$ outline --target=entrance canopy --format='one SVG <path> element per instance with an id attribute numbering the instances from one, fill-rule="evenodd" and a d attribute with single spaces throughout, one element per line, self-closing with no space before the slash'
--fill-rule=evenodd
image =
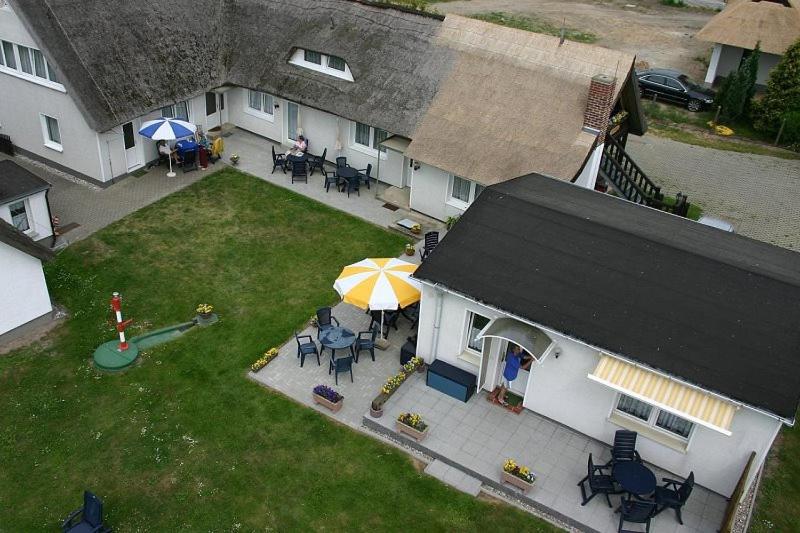
<path id="1" fill-rule="evenodd" d="M 643 401 L 693 422 L 720 432 L 726 435 L 731 435 L 730 427 L 738 405 L 734 403 L 720 398 L 712 394 L 679 382 L 628 362 L 603 354 L 594 372 L 588 375 L 589 379 L 596 381 L 636 399 Z"/>
<path id="2" fill-rule="evenodd" d="M 535 327 L 514 319 L 506 317 L 502 317 L 491 320 L 476 337 L 476 340 L 487 338 L 496 338 L 508 341 L 518 345 L 530 354 L 538 361 L 542 356 L 552 341 L 546 334 L 539 329 Z"/>

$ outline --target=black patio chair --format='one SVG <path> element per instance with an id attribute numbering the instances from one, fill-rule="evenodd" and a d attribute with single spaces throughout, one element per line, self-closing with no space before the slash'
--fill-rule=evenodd
<path id="1" fill-rule="evenodd" d="M 351 178 L 347 178 L 344 184 L 344 188 L 346 189 L 348 197 L 349 197 L 351 192 L 356 192 L 360 197 L 360 179 L 357 175 Z"/>
<path id="2" fill-rule="evenodd" d="M 611 451 L 612 455 L 612 463 L 623 461 L 631 461 L 642 462 L 640 455 L 635 449 L 637 437 L 637 432 L 628 430 L 617 430 L 615 434 L 614 443 Z"/>
<path id="3" fill-rule="evenodd" d="M 340 325 L 338 320 L 332 315 L 332 309 L 329 307 L 323 307 L 316 310 L 318 335 L 321 332 L 332 327 L 334 322 L 338 328 L 339 324 Z"/>
<path id="4" fill-rule="evenodd" d="M 327 193 L 332 184 L 337 190 L 338 188 L 339 177 L 335 171 L 331 171 L 329 172 L 322 168 L 321 171 L 324 177 L 324 186 Z"/>
<path id="5" fill-rule="evenodd" d="M 405 307 L 400 309 L 400 314 L 411 323 L 411 327 L 412 329 L 416 327 L 418 322 L 419 315 L 419 311 L 420 303 L 416 302 Z"/>
<path id="6" fill-rule="evenodd" d="M 655 503 L 632 499 L 630 500 L 623 500 L 619 509 L 620 517 L 618 529 L 618 533 L 638 533 L 624 529 L 624 522 L 642 524 L 646 525 L 645 533 L 649 533 L 650 529 L 651 519 L 656 515 L 656 508 Z"/>
<path id="7" fill-rule="evenodd" d="M 321 365 L 320 358 L 320 353 L 315 343 L 310 335 L 299 335 L 295 331 L 295 336 L 297 344 L 297 355 L 300 359 L 300 367 L 303 368 L 305 357 L 313 354 L 317 356 L 318 366 Z"/>
<path id="8" fill-rule="evenodd" d="M 189 150 L 183 153 L 181 166 L 184 173 L 186 173 L 194 170 L 198 170 L 198 163 L 197 150 Z"/>
<path id="9" fill-rule="evenodd" d="M 420 250 L 421 259 L 423 262 L 438 244 L 439 240 L 439 231 L 430 231 L 425 234 L 424 239 L 424 246 L 422 250 Z"/>
<path id="10" fill-rule="evenodd" d="M 372 167 L 371 163 L 367 165 L 366 169 L 362 169 L 358 170 L 358 175 L 360 180 L 363 180 L 369 190 L 370 188 L 370 180 L 372 179 L 371 175 Z"/>
<path id="11" fill-rule="evenodd" d="M 604 494 L 609 507 L 613 507 L 609 495 L 618 493 L 611 475 L 605 473 L 605 469 L 610 468 L 606 465 L 594 465 L 592 455 L 590 452 L 588 460 L 588 474 L 576 485 L 580 487 L 582 498 L 582 506 L 585 506 L 592 498 L 598 494 Z M 587 497 L 586 487 L 587 482 L 590 493 Z"/>
<path id="12" fill-rule="evenodd" d="M 332 358 L 329 365 L 329 376 L 331 372 L 335 372 L 335 382 L 338 386 L 338 374 L 344 372 L 349 372 L 351 377 L 351 384 L 353 381 L 353 377 L 352 366 L 354 358 L 351 354 L 347 356 L 334 359 Z"/>
<path id="13" fill-rule="evenodd" d="M 285 175 L 286 169 L 286 159 L 285 154 L 276 154 L 274 145 L 271 147 L 272 153 L 273 166 L 272 173 L 274 173 L 275 169 L 280 167 L 283 171 Z"/>
<path id="14" fill-rule="evenodd" d="M 372 327 L 366 331 L 359 332 L 354 346 L 355 356 L 355 362 L 358 363 L 359 352 L 366 350 L 370 351 L 372 361 L 375 361 L 375 342 L 378 332 L 378 327 Z"/>
<path id="15" fill-rule="evenodd" d="M 347 167 L 347 158 L 343 156 L 340 156 L 335 159 L 337 169 L 340 168 Z"/>
<path id="16" fill-rule="evenodd" d="M 291 166 L 292 167 L 291 184 L 297 181 L 308 183 L 308 168 L 306 162 L 302 161 L 303 162 L 293 162 Z"/>
<path id="17" fill-rule="evenodd" d="M 658 514 L 667 508 L 675 509 L 679 524 L 683 525 L 681 511 L 692 492 L 694 484 L 694 475 L 691 471 L 686 480 L 681 482 L 667 478 L 663 478 L 665 485 L 656 488 L 655 497 L 655 502 L 658 508 L 655 514 Z"/>
<path id="18" fill-rule="evenodd" d="M 110 532 L 112 530 L 103 524 L 102 501 L 90 491 L 84 491 L 84 502 L 82 507 L 72 512 L 62 523 L 62 533 L 69 533 L 95 532 L 100 533 Z"/>
<path id="19" fill-rule="evenodd" d="M 327 152 L 327 148 L 325 148 L 321 156 L 308 155 L 309 167 L 309 172 L 312 177 L 315 170 L 319 170 L 324 174 L 325 172 L 323 167 L 326 159 Z"/>
<path id="20" fill-rule="evenodd" d="M 388 337 L 389 328 L 392 327 L 396 330 L 398 330 L 397 321 L 400 313 L 397 311 L 383 311 L 383 335 Z M 382 311 L 370 311 L 371 319 L 369 327 L 370 329 L 376 324 L 380 329 Z"/>

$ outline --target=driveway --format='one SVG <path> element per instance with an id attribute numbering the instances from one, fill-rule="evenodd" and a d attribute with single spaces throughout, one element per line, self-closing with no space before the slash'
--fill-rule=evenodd
<path id="1" fill-rule="evenodd" d="M 670 196 L 680 191 L 688 195 L 689 201 L 698 204 L 708 214 L 720 217 L 733 223 L 738 233 L 800 252 L 800 160 L 788 160 L 765 156 L 724 151 L 685 144 L 651 135 L 641 137 L 629 136 L 627 150 L 644 172 Z"/>

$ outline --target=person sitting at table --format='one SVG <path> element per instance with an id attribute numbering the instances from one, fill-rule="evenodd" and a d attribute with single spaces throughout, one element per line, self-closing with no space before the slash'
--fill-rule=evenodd
<path id="1" fill-rule="evenodd" d="M 197 126 L 194 137 L 197 144 L 201 146 L 207 150 L 210 148 L 210 143 L 208 139 L 200 126 Z"/>
<path id="2" fill-rule="evenodd" d="M 171 149 L 165 140 L 159 140 L 157 143 L 158 149 L 158 153 L 162 156 L 172 159 L 174 163 L 179 164 L 181 161 L 175 149 Z"/>
<path id="3" fill-rule="evenodd" d="M 292 148 L 286 152 L 286 157 L 291 155 L 296 156 L 302 156 L 305 152 L 307 145 L 304 135 L 298 135 L 297 139 L 296 139 Z"/>

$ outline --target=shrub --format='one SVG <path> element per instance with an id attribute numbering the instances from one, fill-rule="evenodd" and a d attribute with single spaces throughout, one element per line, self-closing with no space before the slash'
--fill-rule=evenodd
<path id="1" fill-rule="evenodd" d="M 773 133 L 777 132 L 784 117 L 788 118 L 784 133 L 789 125 L 789 118 L 792 113 L 800 112 L 800 39 L 798 39 L 787 51 L 775 68 L 771 72 L 767 84 L 766 93 L 760 101 L 754 103 L 753 109 L 754 125 L 758 130 Z"/>
<path id="2" fill-rule="evenodd" d="M 800 110 L 794 110 L 796 111 L 791 111 L 785 115 L 785 120 L 786 120 L 781 138 L 782 143 L 788 145 L 795 151 L 800 151 Z"/>
<path id="3" fill-rule="evenodd" d="M 717 94 L 715 104 L 721 107 L 720 118 L 726 121 L 733 121 L 750 110 L 750 102 L 755 92 L 755 84 L 757 77 L 758 65 L 760 54 L 760 48 L 757 44 L 755 49 L 745 60 L 736 71 L 728 75 Z"/>

